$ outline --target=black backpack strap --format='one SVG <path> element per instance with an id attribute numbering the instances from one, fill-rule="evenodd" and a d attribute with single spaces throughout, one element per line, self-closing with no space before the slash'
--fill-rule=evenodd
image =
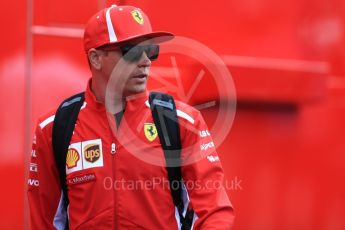
<path id="1" fill-rule="evenodd" d="M 180 129 L 178 123 L 176 107 L 173 97 L 169 95 L 157 92 L 151 92 L 149 96 L 149 102 L 153 118 L 164 153 L 165 157 L 171 194 L 173 199 L 174 204 L 178 209 L 181 225 L 181 229 L 184 230 L 191 229 L 194 213 L 193 209 L 187 209 L 186 215 L 183 217 L 184 205 L 182 195 L 182 186 L 181 163 L 180 155 L 181 151 Z"/>
<path id="2" fill-rule="evenodd" d="M 53 150 L 57 168 L 59 175 L 61 187 L 64 195 L 64 202 L 66 210 L 69 203 L 66 181 L 66 160 L 67 152 L 76 122 L 80 109 L 83 104 L 84 100 L 84 92 L 75 95 L 63 101 L 58 108 L 55 115 L 52 133 L 52 140 Z M 67 220 L 65 229 L 68 229 L 68 218 Z"/>

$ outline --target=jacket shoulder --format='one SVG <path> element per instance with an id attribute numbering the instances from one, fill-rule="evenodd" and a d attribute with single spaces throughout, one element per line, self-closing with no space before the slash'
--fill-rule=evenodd
<path id="1" fill-rule="evenodd" d="M 179 118 L 183 118 L 193 124 L 194 124 L 197 119 L 198 119 L 200 115 L 200 111 L 194 107 L 181 101 L 177 100 L 175 100 L 175 103 L 177 111 L 177 115 Z"/>
<path id="2" fill-rule="evenodd" d="M 46 127 L 47 126 L 52 126 L 55 116 L 55 114 L 60 106 L 61 104 L 62 106 L 66 103 L 70 103 L 70 102 L 75 100 L 76 97 L 80 97 L 80 96 L 85 93 L 83 92 L 71 96 L 67 98 L 66 98 L 59 103 L 59 105 L 53 108 L 46 113 L 39 117 L 38 120 L 38 126 L 42 129 Z"/>
<path id="3" fill-rule="evenodd" d="M 55 108 L 48 111 L 48 112 L 40 116 L 37 121 L 37 127 L 38 127 L 42 130 L 46 128 L 47 127 L 52 126 L 55 116 L 55 115 L 57 108 Z"/>

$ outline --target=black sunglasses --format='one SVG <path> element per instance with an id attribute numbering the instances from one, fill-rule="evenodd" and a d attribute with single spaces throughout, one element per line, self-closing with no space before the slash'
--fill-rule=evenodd
<path id="1" fill-rule="evenodd" d="M 127 61 L 131 62 L 135 62 L 139 60 L 144 52 L 145 52 L 148 58 L 152 61 L 156 60 L 158 58 L 159 54 L 159 45 L 133 45 L 129 44 L 124 46 L 116 47 L 112 46 L 100 47 L 99 49 L 106 51 L 113 51 L 118 49 L 119 48 L 120 49 L 124 59 Z"/>

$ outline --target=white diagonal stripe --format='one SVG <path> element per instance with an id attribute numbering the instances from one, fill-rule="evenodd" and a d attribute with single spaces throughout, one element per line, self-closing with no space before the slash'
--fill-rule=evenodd
<path id="1" fill-rule="evenodd" d="M 195 122 L 193 118 L 184 112 L 180 110 L 177 109 L 176 112 L 177 110 L 177 116 L 181 117 L 185 119 L 191 123 L 194 124 L 194 122 Z"/>
<path id="2" fill-rule="evenodd" d="M 54 121 L 55 115 L 53 115 L 49 117 L 43 121 L 39 124 L 39 125 L 42 130 L 45 126 Z"/>
<path id="3" fill-rule="evenodd" d="M 116 6 L 117 5 L 113 5 L 107 9 L 106 14 L 106 20 L 108 31 L 109 37 L 109 41 L 112 42 L 116 42 L 118 40 L 116 35 L 115 32 L 111 19 L 110 14 L 111 9 L 115 8 Z"/>

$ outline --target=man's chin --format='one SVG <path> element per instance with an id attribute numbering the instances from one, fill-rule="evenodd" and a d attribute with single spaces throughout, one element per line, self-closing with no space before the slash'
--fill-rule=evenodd
<path id="1" fill-rule="evenodd" d="M 131 89 L 125 91 L 124 94 L 126 97 L 129 96 L 135 95 L 138 94 L 144 93 L 146 89 L 146 87 L 140 87 Z"/>

